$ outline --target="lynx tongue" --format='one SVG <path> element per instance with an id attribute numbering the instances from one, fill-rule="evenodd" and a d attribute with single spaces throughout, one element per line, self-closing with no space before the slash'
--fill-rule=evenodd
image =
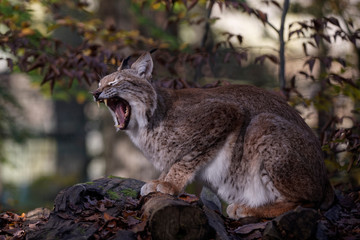
<path id="1" fill-rule="evenodd" d="M 114 112 L 117 120 L 117 125 L 114 126 L 118 128 L 121 129 L 125 129 L 129 123 L 131 110 L 129 105 L 128 102 L 123 99 L 119 98 L 111 98 L 105 101 L 104 99 L 105 104 Z"/>
<path id="2" fill-rule="evenodd" d="M 125 127 L 126 110 L 127 112 L 126 105 L 122 102 L 120 101 L 117 105 L 114 112 L 115 112 L 116 118 L 117 116 L 118 124 L 120 124 L 116 127 L 123 128 Z"/>

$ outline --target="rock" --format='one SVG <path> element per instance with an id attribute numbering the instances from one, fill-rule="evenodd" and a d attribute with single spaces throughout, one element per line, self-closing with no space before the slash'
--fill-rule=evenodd
<path id="1" fill-rule="evenodd" d="M 339 220 L 340 216 L 341 208 L 339 205 L 334 205 L 334 206 L 329 209 L 329 210 L 324 213 L 324 217 L 325 217 L 330 221 L 333 223 Z"/>
<path id="2" fill-rule="evenodd" d="M 270 221 L 266 226 L 266 227 L 263 233 L 263 239 L 266 240 L 278 240 L 282 239 L 281 235 L 278 231 L 275 221 Z"/>
<path id="3" fill-rule="evenodd" d="M 209 225 L 216 231 L 216 235 L 217 235 L 216 239 L 221 240 L 231 240 L 232 238 L 228 232 L 225 226 L 224 221 L 221 215 L 219 215 L 219 213 L 214 211 L 206 206 L 203 206 L 203 210 L 206 215 L 208 219 Z"/>
<path id="4" fill-rule="evenodd" d="M 264 239 L 311 239 L 315 236 L 317 228 L 317 221 L 320 217 L 318 213 L 313 209 L 298 207 L 295 210 L 287 212 L 280 216 L 276 218 L 270 223 L 266 227 L 264 231 Z"/>
<path id="5" fill-rule="evenodd" d="M 204 186 L 200 194 L 200 198 L 202 202 L 206 207 L 215 211 L 218 211 L 220 214 L 222 211 L 222 205 L 220 200 L 216 194 L 214 193 L 208 188 Z"/>
<path id="6" fill-rule="evenodd" d="M 138 203 L 136 199 L 144 182 L 132 179 L 110 178 L 103 178 L 91 182 L 74 185 L 60 192 L 56 197 L 54 210 L 50 215 L 49 219 L 45 225 L 35 232 L 30 232 L 26 238 L 30 240 L 55 239 L 87 239 L 108 238 L 115 235 L 118 231 L 129 226 L 130 218 L 137 213 L 130 214 L 126 217 L 120 218 L 125 212 L 129 212 L 132 208 L 136 208 Z M 104 227 L 108 231 L 100 231 Z"/>

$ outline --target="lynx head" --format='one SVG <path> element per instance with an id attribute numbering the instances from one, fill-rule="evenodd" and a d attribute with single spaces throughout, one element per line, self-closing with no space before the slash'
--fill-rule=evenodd
<path id="1" fill-rule="evenodd" d="M 133 129 L 137 127 L 144 127 L 148 123 L 148 119 L 154 113 L 156 106 L 156 94 L 154 89 L 150 82 L 152 70 L 153 70 L 153 62 L 150 53 L 148 51 L 142 55 L 129 67 L 127 63 L 128 58 L 124 60 L 117 71 L 102 78 L 99 83 L 99 87 L 93 92 L 94 100 L 98 102 L 104 102 L 110 111 L 113 117 L 115 123 L 115 127 L 120 130 Z"/>

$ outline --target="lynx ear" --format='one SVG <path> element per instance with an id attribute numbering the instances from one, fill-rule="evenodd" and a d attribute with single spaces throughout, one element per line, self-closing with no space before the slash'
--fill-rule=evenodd
<path id="1" fill-rule="evenodd" d="M 153 62 L 151 56 L 149 52 L 147 52 L 143 54 L 132 64 L 131 68 L 137 71 L 138 75 L 141 77 L 143 77 L 149 80 L 151 78 L 153 67 Z"/>

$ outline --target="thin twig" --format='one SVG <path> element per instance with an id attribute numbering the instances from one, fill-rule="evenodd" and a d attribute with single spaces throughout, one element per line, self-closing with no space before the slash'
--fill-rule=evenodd
<path id="1" fill-rule="evenodd" d="M 273 29 L 273 30 L 279 34 L 280 29 L 279 31 L 273 24 L 268 21 L 265 22 Z"/>

